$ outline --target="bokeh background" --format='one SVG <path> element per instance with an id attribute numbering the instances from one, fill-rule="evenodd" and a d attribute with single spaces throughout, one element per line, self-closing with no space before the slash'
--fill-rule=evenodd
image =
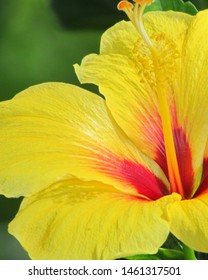
<path id="1" fill-rule="evenodd" d="M 116 6 L 119 0 L 104 0 L 100 1 L 94 0 L 89 1 L 83 0 L 76 1 L 72 0 L 0 0 L 0 101 L 12 98 L 15 94 L 31 85 L 51 81 L 58 81 L 79 84 L 74 72 L 73 67 L 73 63 L 80 63 L 81 59 L 87 54 L 95 52 L 99 53 L 99 45 L 100 37 L 103 31 L 119 20 L 123 19 L 125 15 L 117 11 Z M 15 199 L 10 199 L 0 196 L 0 259 L 28 259 L 27 253 L 23 250 L 19 244 L 7 231 L 8 222 L 15 216 L 21 202 L 21 198 Z M 203 9 L 208 7 L 208 0 L 192 0 L 198 9 Z M 87 88 L 95 91 L 94 87 Z"/>

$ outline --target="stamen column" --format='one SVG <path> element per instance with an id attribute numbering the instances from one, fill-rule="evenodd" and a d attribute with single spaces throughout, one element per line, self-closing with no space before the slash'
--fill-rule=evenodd
<path id="1" fill-rule="evenodd" d="M 160 54 L 157 50 L 157 47 L 153 45 L 144 27 L 142 17 L 144 11 L 147 5 L 151 4 L 155 0 L 134 0 L 135 4 L 134 5 L 127 1 L 121 1 L 118 5 L 118 9 L 124 11 L 127 15 L 137 30 L 144 40 L 151 51 L 154 68 L 155 77 L 156 81 L 156 89 L 158 101 L 159 111 L 162 122 L 162 127 L 166 154 L 168 169 L 170 185 L 171 185 L 171 192 L 175 192 L 180 193 L 183 198 L 184 194 L 178 163 L 175 146 L 172 127 L 171 114 L 167 98 L 167 91 L 168 85 L 166 88 L 167 82 L 164 77 L 164 64 L 162 67 L 160 64 Z"/>

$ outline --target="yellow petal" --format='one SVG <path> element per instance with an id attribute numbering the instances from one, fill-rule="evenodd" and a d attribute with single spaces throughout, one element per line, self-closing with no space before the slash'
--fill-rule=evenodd
<path id="1" fill-rule="evenodd" d="M 100 53 L 103 54 L 108 54 L 112 53 L 116 54 L 131 55 L 132 51 L 132 48 L 137 40 L 138 40 L 138 33 L 135 28 L 131 22 L 121 21 L 113 26 L 103 33 L 102 37 L 101 38 Z"/>
<path id="2" fill-rule="evenodd" d="M 207 232 L 208 226 L 208 193 L 206 193 L 194 199 L 180 201 L 170 205 L 168 210 L 170 219 L 170 226 L 171 224 L 170 230 L 177 238 L 193 249 L 200 252 L 208 252 L 208 236 Z"/>
<path id="3" fill-rule="evenodd" d="M 29 195 L 47 187 L 58 181 L 75 176 L 84 180 L 98 180 L 115 186 L 124 191 L 136 194 L 145 187 L 143 183 L 144 174 L 148 173 L 156 194 L 149 198 L 159 198 L 163 193 L 159 187 L 165 185 L 156 177 L 162 175 L 155 163 L 143 156 L 129 141 L 121 131 L 109 114 L 104 101 L 101 97 L 74 86 L 60 83 L 46 83 L 28 89 L 19 94 L 14 99 L 0 103 L 0 192 L 7 196 Z M 151 188 L 148 182 L 146 182 L 146 188 Z M 133 169 L 135 174 L 130 174 Z M 155 175 L 149 170 L 153 170 Z"/>
<path id="4" fill-rule="evenodd" d="M 208 59 L 208 46 L 207 42 L 208 32 L 208 11 L 207 10 L 198 13 L 190 25 L 184 41 L 183 50 L 181 60 L 182 61 L 180 78 L 179 83 L 179 88 L 175 95 L 178 119 L 180 125 L 184 127 L 186 131 L 192 152 L 194 170 L 200 170 L 202 165 L 205 147 L 206 145 L 208 133 L 208 124 L 207 120 L 208 110 L 208 101 L 207 64 L 205 63 Z"/>
<path id="5" fill-rule="evenodd" d="M 157 101 L 154 93 L 148 84 L 144 84 L 138 74 L 138 70 L 134 63 L 130 58 L 120 55 L 114 54 L 112 55 L 89 55 L 83 59 L 81 66 L 76 65 L 75 68 L 80 81 L 84 83 L 94 83 L 99 86 L 100 92 L 105 95 L 107 104 L 110 109 L 113 116 L 123 130 L 128 136 L 139 148 L 143 152 L 151 158 L 155 158 L 156 151 L 161 151 L 164 157 L 164 150 L 162 146 L 163 140 L 161 126 L 161 122 L 156 105 Z"/>
<path id="6" fill-rule="evenodd" d="M 178 195 L 174 194 L 170 196 L 166 196 L 154 202 L 150 202 L 136 198 L 136 197 L 124 194 L 111 187 L 94 182 L 85 183 L 76 181 L 66 182 L 66 181 L 55 185 L 42 192 L 28 198 L 24 199 L 19 212 L 9 227 L 9 232 L 15 236 L 33 259 L 112 259 L 142 253 L 156 253 L 158 249 L 167 238 L 169 231 L 169 227 L 166 217 L 166 212 L 167 206 L 180 198 Z"/>

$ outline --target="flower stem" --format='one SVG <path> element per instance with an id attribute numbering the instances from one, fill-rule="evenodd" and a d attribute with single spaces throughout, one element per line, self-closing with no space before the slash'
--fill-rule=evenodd
<path id="1" fill-rule="evenodd" d="M 184 244 L 183 245 L 184 259 L 187 260 L 197 260 L 197 259 L 195 255 L 194 250 L 190 248 Z"/>

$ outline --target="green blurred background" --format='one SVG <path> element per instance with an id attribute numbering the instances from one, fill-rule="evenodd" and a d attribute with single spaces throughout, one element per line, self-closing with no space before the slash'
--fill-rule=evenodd
<path id="1" fill-rule="evenodd" d="M 20 91 L 34 84 L 50 81 L 61 81 L 75 84 L 79 84 L 74 72 L 73 67 L 73 63 L 79 63 L 86 54 L 99 51 L 99 43 L 100 37 L 103 31 L 119 20 L 125 17 L 123 13 L 119 13 L 116 8 L 118 0 L 104 0 L 100 1 L 94 0 L 89 1 L 83 0 L 76 1 L 68 0 L 0 0 L 0 101 L 11 98 Z M 0 196 L 0 259 L 28 259 L 27 253 L 21 247 L 17 241 L 7 233 L 7 227 L 8 223 L 15 215 L 18 209 L 21 199 L 10 199 Z M 208 0 L 192 1 L 200 10 L 208 7 Z"/>

